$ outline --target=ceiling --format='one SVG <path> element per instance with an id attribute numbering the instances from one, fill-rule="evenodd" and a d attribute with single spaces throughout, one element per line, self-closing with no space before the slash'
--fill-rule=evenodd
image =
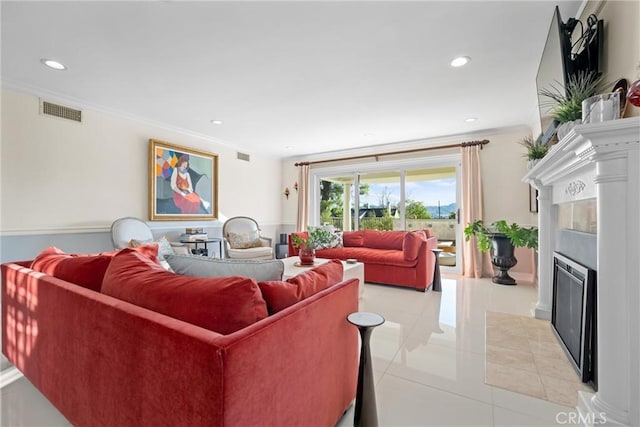
<path id="1" fill-rule="evenodd" d="M 375 145 L 472 133 L 484 130 L 531 124 L 537 113 L 535 77 L 556 2 L 560 4 L 563 21 L 576 15 L 581 2 L 513 1 L 435 1 L 205 2 L 161 1 L 116 2 L 2 2 L 2 86 L 68 102 L 71 106 L 93 108 L 185 130 L 244 152 L 276 157 L 289 157 Z M 54 71 L 40 64 L 41 57 L 55 59 L 69 67 L 64 71 Z M 472 57 L 468 65 L 454 69 L 448 63 L 459 54 Z M 464 122 L 469 116 L 479 119 L 472 123 Z M 223 120 L 223 125 L 214 125 L 211 120 Z"/>

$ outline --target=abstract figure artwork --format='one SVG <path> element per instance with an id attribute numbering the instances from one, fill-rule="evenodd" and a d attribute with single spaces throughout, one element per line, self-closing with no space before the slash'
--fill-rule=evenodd
<path id="1" fill-rule="evenodd" d="M 150 139 L 150 179 L 149 183 L 150 193 L 150 220 L 207 220 L 216 219 L 218 214 L 217 203 L 217 183 L 218 159 L 216 154 L 191 149 L 156 140 Z"/>

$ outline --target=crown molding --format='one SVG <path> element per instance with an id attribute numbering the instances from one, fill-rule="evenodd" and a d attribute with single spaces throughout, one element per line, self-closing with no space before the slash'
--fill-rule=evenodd
<path id="1" fill-rule="evenodd" d="M 433 147 L 454 143 L 460 143 L 468 140 L 485 139 L 491 136 L 510 133 L 520 131 L 531 133 L 531 128 L 525 124 L 498 128 L 490 128 L 471 132 L 440 136 L 436 137 L 394 142 L 346 150 L 339 150 L 308 155 L 291 157 L 283 159 L 285 161 L 313 161 L 330 160 L 337 157 L 348 157 L 353 156 L 382 154 L 386 152 L 408 150 Z"/>
<path id="2" fill-rule="evenodd" d="M 85 100 L 68 96 L 36 86 L 29 85 L 15 81 L 2 79 L 2 88 L 46 99 L 48 101 L 57 102 L 72 107 L 80 109 L 86 109 L 119 118 L 150 126 L 157 127 L 166 131 L 174 132 L 200 139 L 235 150 L 246 151 L 244 148 L 232 143 L 204 134 L 144 117 L 138 116 L 116 109 L 102 105 L 89 102 Z"/>

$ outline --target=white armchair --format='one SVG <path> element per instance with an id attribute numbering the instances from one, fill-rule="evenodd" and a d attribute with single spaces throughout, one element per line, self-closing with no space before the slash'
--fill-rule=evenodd
<path id="1" fill-rule="evenodd" d="M 153 241 L 153 235 L 148 225 L 143 221 L 137 218 L 131 217 L 123 217 L 114 221 L 111 226 L 111 237 L 114 249 L 123 249 L 130 246 L 130 242 L 134 239 L 143 242 Z"/>
<path id="2" fill-rule="evenodd" d="M 123 217 L 114 221 L 111 226 L 111 238 L 114 249 L 123 249 L 131 246 L 132 239 L 141 243 L 154 241 L 154 237 L 147 223 L 135 217 Z M 171 249 L 174 253 L 179 253 L 188 254 L 189 250 L 187 245 L 177 242 L 169 242 Z M 161 247 L 158 252 L 163 252 Z"/>
<path id="3" fill-rule="evenodd" d="M 233 217 L 228 219 L 223 226 L 223 236 L 225 248 L 225 255 L 228 258 L 243 259 L 273 259 L 273 254 L 272 239 L 260 236 L 260 229 L 258 223 L 252 218 L 243 216 Z"/>

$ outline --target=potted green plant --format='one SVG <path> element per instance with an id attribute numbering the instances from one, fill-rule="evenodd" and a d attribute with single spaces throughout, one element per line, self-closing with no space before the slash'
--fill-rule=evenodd
<path id="1" fill-rule="evenodd" d="M 299 249 L 298 256 L 299 256 L 301 265 L 313 265 L 315 258 L 315 250 L 330 243 L 332 236 L 331 232 L 322 228 L 313 228 L 308 231 L 308 237 L 302 237 L 296 234 L 291 235 L 293 247 Z"/>
<path id="2" fill-rule="evenodd" d="M 558 139 L 562 139 L 575 125 L 581 123 L 582 117 L 582 101 L 596 94 L 602 86 L 602 75 L 592 71 L 580 71 L 570 76 L 565 87 L 561 84 L 551 84 L 549 88 L 542 89 L 539 94 L 550 99 L 549 103 L 552 106 L 551 113 L 552 118 L 560 124 L 557 131 Z"/>
<path id="3" fill-rule="evenodd" d="M 537 249 L 538 245 L 538 228 L 534 227 L 524 228 L 515 223 L 509 224 L 504 220 L 495 221 L 487 227 L 481 219 L 472 223 L 467 224 L 464 230 L 465 237 L 467 241 L 474 235 L 477 240 L 477 247 L 482 253 L 492 251 L 492 264 L 499 269 L 499 273 L 494 276 L 492 280 L 495 283 L 507 285 L 517 285 L 516 281 L 508 274 L 508 270 L 517 264 L 517 260 L 514 255 L 514 251 L 515 247 L 525 247 Z"/>
<path id="4" fill-rule="evenodd" d="M 541 143 L 541 137 L 535 140 L 530 136 L 524 136 L 519 142 L 519 144 L 526 148 L 527 152 L 523 155 L 528 159 L 528 169 L 530 169 L 541 159 L 547 154 L 549 147 Z"/>

